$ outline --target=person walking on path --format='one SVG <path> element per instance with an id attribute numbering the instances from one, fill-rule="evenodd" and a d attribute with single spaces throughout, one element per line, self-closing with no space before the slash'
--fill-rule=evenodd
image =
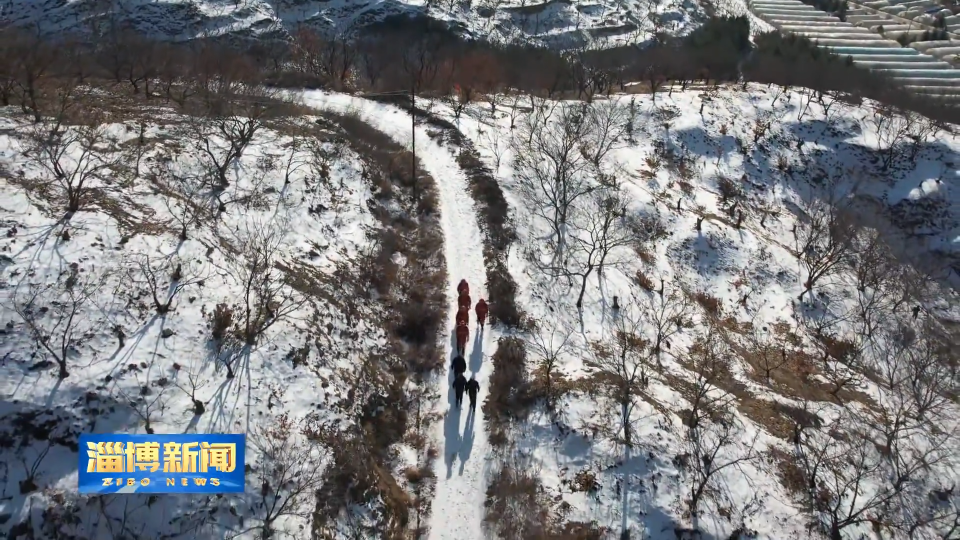
<path id="1" fill-rule="evenodd" d="M 461 295 L 465 293 L 469 294 L 469 286 L 466 280 L 462 279 L 458 285 L 457 287 L 457 291 L 458 295 Z"/>
<path id="2" fill-rule="evenodd" d="M 468 325 L 469 319 L 469 309 L 460 307 L 456 315 L 455 322 L 456 325 Z"/>
<path id="3" fill-rule="evenodd" d="M 476 404 L 477 394 L 479 390 L 479 383 L 475 379 L 475 374 L 472 374 L 470 380 L 465 384 L 465 388 L 468 393 L 471 411 L 475 410 Z"/>
<path id="4" fill-rule="evenodd" d="M 475 311 L 479 325 L 483 330 L 485 321 L 488 311 L 488 305 L 482 297 L 478 302 L 475 308 Z"/>
<path id="5" fill-rule="evenodd" d="M 452 385 L 455 391 L 456 397 L 456 407 L 461 408 L 462 404 L 463 394 L 466 387 L 468 383 L 462 373 L 458 374 L 454 380 Z"/>
<path id="6" fill-rule="evenodd" d="M 471 303 L 471 298 L 468 292 L 465 291 L 459 294 L 458 301 L 458 308 L 465 308 L 469 310 Z"/>
<path id="7" fill-rule="evenodd" d="M 455 328 L 457 351 L 458 355 L 465 355 L 465 350 L 466 344 L 469 337 L 469 331 L 468 326 L 464 325 L 460 325 Z"/>
<path id="8" fill-rule="evenodd" d="M 466 362 L 463 356 L 458 355 L 458 356 L 454 358 L 452 362 L 452 366 L 455 376 L 462 375 L 466 370 Z"/>

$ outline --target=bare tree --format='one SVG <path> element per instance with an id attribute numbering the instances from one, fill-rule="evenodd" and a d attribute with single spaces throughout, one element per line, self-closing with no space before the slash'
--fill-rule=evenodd
<path id="1" fill-rule="evenodd" d="M 503 156 L 508 147 L 508 142 L 503 140 L 502 136 L 498 127 L 494 124 L 486 129 L 481 130 L 480 135 L 481 142 L 486 149 L 491 153 L 494 159 L 495 170 L 493 174 L 499 174 L 500 169 Z"/>
<path id="2" fill-rule="evenodd" d="M 767 385 L 771 385 L 773 373 L 788 365 L 787 349 L 781 338 L 774 336 L 773 326 L 788 326 L 785 321 L 778 321 L 768 326 L 754 319 L 749 332 L 744 335 L 750 349 L 750 353 L 755 359 Z"/>
<path id="3" fill-rule="evenodd" d="M 629 448 L 635 444 L 633 429 L 638 419 L 636 415 L 636 401 L 648 384 L 651 355 L 650 344 L 642 335 L 642 319 L 636 306 L 636 298 L 632 301 L 622 306 L 616 318 L 611 333 L 604 340 L 591 343 L 592 354 L 585 364 L 596 370 L 603 393 L 617 409 L 617 429 L 614 437 Z"/>
<path id="4" fill-rule="evenodd" d="M 401 67 L 404 75 L 407 80 L 407 87 L 410 91 L 411 109 L 411 177 L 413 184 L 413 198 L 415 202 L 419 202 L 420 193 L 416 162 L 416 122 L 417 118 L 416 97 L 423 89 L 428 87 L 436 80 L 440 63 L 439 50 L 440 44 L 432 33 L 428 33 L 408 45 L 401 56 Z"/>
<path id="5" fill-rule="evenodd" d="M 259 131 L 263 128 L 265 118 L 269 111 L 268 101 L 273 97 L 268 91 L 263 90 L 244 97 L 244 102 L 248 105 L 236 113 L 218 114 L 211 117 L 196 117 L 189 123 L 194 144 L 204 165 L 211 176 L 210 180 L 218 182 L 222 188 L 230 185 L 227 175 L 229 168 L 240 159 Z"/>
<path id="6" fill-rule="evenodd" d="M 290 418 L 288 412 L 283 412 L 270 422 L 255 426 L 250 436 L 250 445 L 257 450 L 257 458 L 253 470 L 254 481 L 259 488 L 247 501 L 247 507 L 243 511 L 240 530 L 228 530 L 226 537 L 233 539 L 256 532 L 260 538 L 275 538 L 278 532 L 278 522 L 290 518 L 309 518 L 315 509 L 314 501 L 323 482 L 325 468 L 322 463 L 325 458 L 324 453 L 318 445 L 305 436 L 302 426 Z M 245 522 L 253 523 L 244 527 Z"/>
<path id="7" fill-rule="evenodd" d="M 614 265 L 620 262 L 616 257 L 618 249 L 631 245 L 635 239 L 624 225 L 625 205 L 616 189 L 605 189 L 592 192 L 587 198 L 589 205 L 578 211 L 573 223 L 575 230 L 572 236 L 572 248 L 565 266 L 565 271 L 568 275 L 580 278 L 580 287 L 576 303 L 576 308 L 581 309 L 588 279 L 595 269 L 600 280 L 605 266 Z"/>
<path id="8" fill-rule="evenodd" d="M 198 393 L 208 382 L 201 380 L 199 376 L 187 371 L 187 384 L 183 385 L 174 381 L 174 385 L 188 396 L 192 404 L 192 408 L 190 412 L 196 417 L 201 416 L 205 411 L 205 403 L 197 398 Z M 182 370 L 177 368 L 178 377 Z"/>
<path id="9" fill-rule="evenodd" d="M 938 331 L 927 326 L 921 333 L 903 323 L 897 331 L 876 340 L 872 348 L 876 378 L 883 390 L 876 396 L 876 406 L 862 411 L 865 423 L 879 439 L 878 446 L 894 460 L 894 470 L 901 466 L 900 457 L 912 447 L 918 437 L 928 437 L 929 422 L 943 417 L 951 398 L 958 390 L 957 376 L 960 368 L 948 355 L 955 344 L 939 338 Z M 926 447 L 939 446 L 928 438 Z M 934 433 L 945 433 L 944 428 L 938 427 Z"/>
<path id="10" fill-rule="evenodd" d="M 192 229 L 200 224 L 205 216 L 211 216 L 216 208 L 210 208 L 211 203 L 215 204 L 207 189 L 207 181 L 202 174 L 195 174 L 183 168 L 176 158 L 160 160 L 148 175 L 149 179 L 164 196 L 163 203 L 178 227 L 178 238 L 182 242 L 187 240 Z"/>
<path id="11" fill-rule="evenodd" d="M 793 231 L 794 243 L 794 253 L 806 271 L 807 276 L 803 284 L 804 288 L 799 297 L 800 302 L 806 293 L 811 291 L 821 279 L 837 272 L 851 251 L 850 243 L 856 229 L 843 204 L 835 185 L 828 186 L 829 193 L 827 198 L 819 198 L 811 197 L 803 209 L 805 215 L 798 218 Z"/>
<path id="12" fill-rule="evenodd" d="M 658 293 L 647 294 L 647 300 L 640 300 L 641 314 L 648 332 L 652 335 L 652 350 L 659 364 L 661 354 L 664 348 L 670 349 L 670 339 L 685 329 L 692 327 L 692 317 L 695 312 L 695 308 L 689 297 L 679 285 L 674 285 L 668 288 L 663 285 Z"/>
<path id="13" fill-rule="evenodd" d="M 616 99 L 607 99 L 603 100 L 595 100 L 591 103 L 585 105 L 585 117 L 590 126 L 587 132 L 587 137 L 583 142 L 583 149 L 591 163 L 596 167 L 600 167 L 601 163 L 611 151 L 621 144 L 630 127 L 630 119 L 631 109 Z"/>
<path id="14" fill-rule="evenodd" d="M 586 160 L 581 156 L 580 143 L 587 135 L 587 125 L 578 107 L 558 105 L 545 112 L 535 111 L 522 122 L 519 136 L 514 138 L 514 152 L 515 174 L 521 189 L 531 202 L 533 213 L 549 222 L 559 252 L 563 251 L 566 229 L 573 205 L 577 200 L 593 191 L 597 186 L 590 182 Z"/>
<path id="15" fill-rule="evenodd" d="M 30 35 L 25 31 L 11 31 L 12 37 L 10 47 L 11 51 L 10 55 L 14 61 L 12 68 L 19 96 L 20 105 L 24 113 L 32 114 L 35 123 L 41 122 L 44 111 L 44 100 L 47 87 L 58 60 L 57 47 L 51 44 L 38 31 Z"/>
<path id="16" fill-rule="evenodd" d="M 721 497 L 722 477 L 734 471 L 742 471 L 742 466 L 757 460 L 761 455 L 755 450 L 760 431 L 755 431 L 752 437 L 748 436 L 742 424 L 730 410 L 715 411 L 712 420 L 699 422 L 689 428 L 686 435 L 687 449 L 685 464 L 685 471 L 688 485 L 686 505 L 691 517 L 694 529 L 698 530 L 701 507 L 705 500 L 716 499 Z"/>
<path id="17" fill-rule="evenodd" d="M 823 375 L 833 386 L 832 393 L 835 398 L 845 389 L 856 387 L 863 379 L 862 369 L 865 349 L 868 345 L 862 334 L 844 332 L 842 324 L 845 320 L 825 317 L 820 319 L 806 320 L 806 324 L 810 328 L 815 346 L 819 353 Z"/>
<path id="18" fill-rule="evenodd" d="M 305 299 L 288 285 L 277 265 L 287 230 L 287 221 L 282 217 L 276 217 L 266 222 L 247 222 L 236 236 L 238 251 L 236 262 L 229 271 L 242 288 L 241 298 L 235 315 L 240 336 L 248 347 L 255 345 L 266 330 L 289 317 L 305 303 Z"/>
<path id="19" fill-rule="evenodd" d="M 59 368 L 58 377 L 63 380 L 69 376 L 68 364 L 71 359 L 79 355 L 79 347 L 88 334 L 100 324 L 86 312 L 87 305 L 93 301 L 109 277 L 109 273 L 90 267 L 81 272 L 78 264 L 72 263 L 69 270 L 52 283 L 40 284 L 22 283 L 18 285 L 14 300 L 14 309 L 26 325 L 30 335 L 38 348 L 55 361 Z"/>
<path id="20" fill-rule="evenodd" d="M 706 334 L 699 337 L 690 347 L 686 355 L 686 366 L 693 376 L 687 398 L 690 404 L 690 410 L 685 413 L 684 422 L 690 429 L 694 429 L 714 415 L 727 410 L 733 398 L 730 394 L 720 388 L 721 384 L 732 377 L 730 369 L 730 354 L 716 328 L 709 327 Z"/>
<path id="21" fill-rule="evenodd" d="M 163 316 L 170 312 L 174 302 L 179 293 L 188 287 L 201 283 L 205 280 L 206 276 L 199 274 L 196 263 L 186 262 L 176 258 L 151 259 L 149 255 L 145 254 L 136 262 L 139 275 L 131 275 L 132 282 L 137 285 L 145 286 L 151 297 L 157 314 Z"/>
<path id="22" fill-rule="evenodd" d="M 831 540 L 843 540 L 845 529 L 872 521 L 877 516 L 882 515 L 889 506 L 910 484 L 910 478 L 900 478 L 892 483 L 888 481 L 889 468 L 888 461 L 877 446 L 871 443 L 869 438 L 850 413 L 841 410 L 841 414 L 821 431 L 803 430 L 798 436 L 797 452 L 799 465 L 805 482 L 807 502 L 816 513 L 824 530 Z"/>
<path id="23" fill-rule="evenodd" d="M 290 184 L 293 176 L 301 169 L 309 165 L 310 161 L 309 157 L 317 152 L 312 152 L 304 151 L 312 148 L 310 141 L 306 138 L 299 137 L 295 137 L 284 147 L 287 151 L 284 161 L 284 187 Z"/>
<path id="24" fill-rule="evenodd" d="M 906 301 L 907 289 L 904 285 L 903 269 L 897 261 L 879 230 L 873 229 L 861 229 L 850 238 L 853 255 L 853 266 L 850 275 L 854 281 L 856 293 L 856 304 L 853 318 L 857 326 L 856 330 L 868 340 L 872 340 L 879 329 L 892 317 L 898 306 Z"/>
<path id="25" fill-rule="evenodd" d="M 144 423 L 144 429 L 147 434 L 154 434 L 153 421 L 162 417 L 166 408 L 166 403 L 163 399 L 163 395 L 170 388 L 165 384 L 151 384 L 149 376 L 142 384 L 138 376 L 136 376 L 137 386 L 135 390 L 136 394 L 132 396 L 123 390 L 118 388 L 118 393 L 123 397 L 127 404 Z"/>
<path id="26" fill-rule="evenodd" d="M 891 105 L 878 104 L 873 110 L 873 114 L 868 117 L 870 125 L 875 131 L 881 156 L 881 169 L 886 172 L 900 154 L 903 146 L 915 132 L 927 134 L 925 130 L 917 130 L 918 114 L 903 110 Z"/>
<path id="27" fill-rule="evenodd" d="M 124 60 L 119 66 L 123 71 L 124 77 L 130 85 L 134 94 L 139 95 L 142 88 L 144 97 L 148 99 L 151 97 L 151 83 L 157 76 L 159 69 L 159 62 L 161 50 L 158 42 L 149 39 L 132 32 L 127 32 L 120 46 L 121 52 L 119 53 Z"/>
<path id="28" fill-rule="evenodd" d="M 549 322 L 543 321 L 537 322 L 526 339 L 527 345 L 533 355 L 538 359 L 537 366 L 540 376 L 544 378 L 545 391 L 547 395 L 547 406 L 551 408 L 555 405 L 554 401 L 556 394 L 554 390 L 554 382 L 561 359 L 571 345 L 572 329 L 565 327 L 561 321 L 552 318 Z"/>
<path id="29" fill-rule="evenodd" d="M 65 200 L 68 215 L 80 210 L 86 202 L 91 188 L 89 184 L 94 181 L 103 179 L 122 157 L 115 149 L 104 128 L 99 122 L 94 121 L 92 125 L 86 125 L 70 127 L 55 126 L 51 127 L 38 123 L 31 132 L 27 140 L 27 151 L 47 174 L 47 178 L 40 179 L 41 186 L 56 190 Z"/>

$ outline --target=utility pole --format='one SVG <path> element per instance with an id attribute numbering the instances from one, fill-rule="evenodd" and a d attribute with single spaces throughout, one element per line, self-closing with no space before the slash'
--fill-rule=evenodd
<path id="1" fill-rule="evenodd" d="M 416 125 L 416 108 L 415 104 L 416 90 L 416 80 L 412 80 L 411 83 L 411 143 L 411 171 L 413 186 L 413 196 L 415 204 L 419 202 L 419 194 L 416 163 L 416 133 L 415 129 Z"/>

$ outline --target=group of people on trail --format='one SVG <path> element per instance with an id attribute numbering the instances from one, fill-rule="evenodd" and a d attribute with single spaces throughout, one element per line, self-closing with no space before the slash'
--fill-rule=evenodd
<path id="1" fill-rule="evenodd" d="M 462 279 L 457 287 L 458 297 L 458 310 L 455 321 L 456 325 L 456 331 L 457 353 L 461 355 L 465 354 L 465 347 L 469 337 L 469 311 L 471 304 L 471 299 L 469 293 L 469 286 L 466 280 Z M 481 331 L 484 329 L 485 321 L 488 311 L 488 307 L 486 301 L 481 297 L 474 308 Z"/>
<path id="2" fill-rule="evenodd" d="M 479 384 L 472 373 L 468 381 L 464 375 L 467 367 L 464 357 L 466 344 L 469 337 L 469 310 L 471 303 L 468 282 L 464 279 L 457 285 L 458 299 L 458 311 L 456 317 L 456 330 L 457 355 L 452 362 L 452 367 L 455 377 L 452 385 L 456 395 L 456 406 L 461 408 L 464 391 L 469 395 L 470 409 L 475 411 L 477 394 L 479 390 Z M 482 297 L 475 306 L 475 311 L 481 331 L 484 327 L 488 306 Z"/>

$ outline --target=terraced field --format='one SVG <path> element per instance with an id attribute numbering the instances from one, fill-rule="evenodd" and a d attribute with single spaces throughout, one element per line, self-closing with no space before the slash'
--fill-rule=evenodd
<path id="1" fill-rule="evenodd" d="M 855 64 L 870 69 L 884 72 L 909 89 L 921 94 L 960 104 L 960 69 L 951 63 L 952 56 L 960 52 L 960 47 L 951 47 L 951 41 L 922 41 L 903 46 L 895 39 L 905 32 L 925 32 L 931 29 L 922 27 L 915 21 L 911 30 L 909 20 L 873 8 L 851 4 L 844 21 L 833 15 L 796 0 L 751 0 L 750 7 L 755 14 L 782 32 L 804 36 L 837 54 L 851 57 Z M 908 4 L 914 4 L 930 0 L 917 0 Z M 889 15 L 890 19 L 881 19 L 882 14 Z M 877 0 L 876 5 L 887 0 Z"/>

